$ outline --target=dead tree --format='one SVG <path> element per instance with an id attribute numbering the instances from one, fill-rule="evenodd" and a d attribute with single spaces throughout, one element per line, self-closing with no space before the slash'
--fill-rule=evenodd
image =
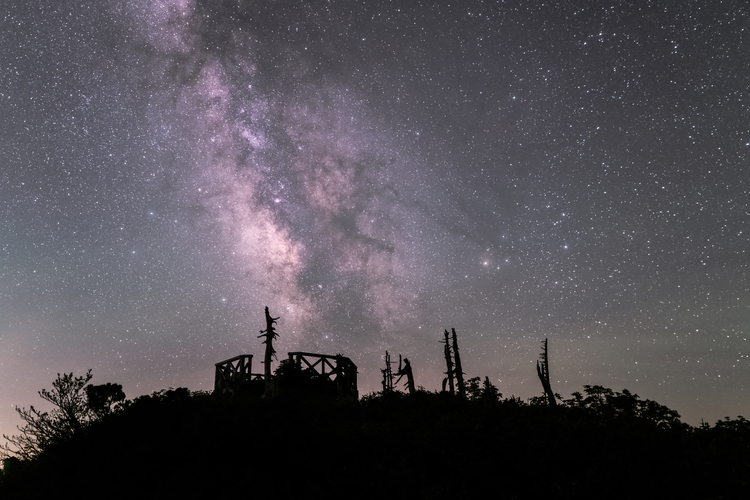
<path id="1" fill-rule="evenodd" d="M 466 398 L 466 391 L 463 376 L 462 366 L 460 357 L 456 331 L 452 327 L 453 352 L 455 363 L 455 374 L 457 382 L 459 398 L 460 397 L 464 399 Z"/>
<path id="2" fill-rule="evenodd" d="M 394 384 L 398 384 L 403 377 L 406 376 L 407 380 L 406 386 L 410 394 L 415 394 L 415 387 L 413 375 L 411 366 L 408 358 L 403 358 L 403 367 L 402 364 L 402 359 L 400 354 L 399 356 L 399 368 L 396 374 L 398 378 Z"/>
<path id="3" fill-rule="evenodd" d="M 544 389 L 544 393 L 547 399 L 549 405 L 554 406 L 556 405 L 556 400 L 551 388 L 549 375 L 548 352 L 548 341 L 546 338 L 542 343 L 542 352 L 540 356 L 541 363 L 537 360 L 537 372 Z"/>
<path id="4" fill-rule="evenodd" d="M 271 369 L 272 358 L 275 357 L 276 352 L 273 346 L 273 342 L 278 336 L 273 326 L 278 318 L 271 317 L 267 305 L 265 308 L 266 330 L 261 330 L 258 338 L 265 337 L 264 344 L 266 344 L 264 363 L 264 368 L 265 390 L 264 397 L 272 397 L 274 393 L 274 387 Z"/>
<path id="5" fill-rule="evenodd" d="M 454 383 L 454 370 L 448 331 L 446 329 L 444 332 L 445 339 L 441 342 L 445 344 L 444 350 L 444 354 L 446 362 L 447 367 L 446 378 L 443 382 L 443 391 L 445 391 L 447 381 L 449 388 L 450 394 L 455 394 Z"/>
<path id="6" fill-rule="evenodd" d="M 381 370 L 383 377 L 382 386 L 383 384 L 383 393 L 393 392 L 393 375 L 391 365 L 390 355 L 388 351 L 386 351 L 385 358 L 386 368 Z"/>
<path id="7" fill-rule="evenodd" d="M 482 393 L 482 398 L 486 401 L 496 402 L 503 396 L 499 392 L 497 388 L 490 381 L 488 376 L 486 376 Z"/>

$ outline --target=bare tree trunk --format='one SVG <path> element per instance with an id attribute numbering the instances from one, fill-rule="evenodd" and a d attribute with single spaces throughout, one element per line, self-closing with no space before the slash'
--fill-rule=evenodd
<path id="1" fill-rule="evenodd" d="M 457 336 L 456 332 L 454 328 L 452 328 L 453 352 L 455 360 L 455 373 L 457 381 L 459 398 L 460 397 L 464 399 L 466 398 L 466 393 L 461 362 L 457 340 Z"/>
<path id="2" fill-rule="evenodd" d="M 410 394 L 415 394 L 415 387 L 413 375 L 411 366 L 408 358 L 403 358 L 403 368 L 402 365 L 402 359 L 400 354 L 399 357 L 399 369 L 396 375 L 399 377 L 394 384 L 398 384 L 403 376 L 407 376 L 407 388 Z"/>
<path id="3" fill-rule="evenodd" d="M 443 341 L 445 345 L 444 350 L 444 355 L 446 360 L 447 370 L 446 374 L 447 376 L 446 380 L 448 381 L 450 394 L 455 394 L 454 383 L 454 374 L 453 363 L 449 338 L 449 334 L 446 329 L 444 332 L 445 337 L 444 341 Z"/>
<path id="4" fill-rule="evenodd" d="M 266 330 L 261 330 L 258 338 L 265 337 L 264 344 L 266 345 L 264 363 L 264 368 L 265 390 L 264 397 L 273 397 L 275 390 L 275 386 L 271 369 L 272 358 L 275 357 L 276 352 L 273 346 L 273 342 L 278 336 L 273 326 L 278 318 L 271 317 L 267 305 L 265 308 Z"/>
<path id="5" fill-rule="evenodd" d="M 537 360 L 537 372 L 541 382 L 549 405 L 554 406 L 556 405 L 556 400 L 551 388 L 549 376 L 548 351 L 548 341 L 546 338 L 542 344 L 543 351 L 540 355 L 541 363 Z"/>
<path id="6" fill-rule="evenodd" d="M 390 355 L 388 351 L 386 351 L 385 360 L 386 368 L 381 370 L 383 377 L 383 383 L 382 381 L 383 389 L 383 393 L 392 392 L 393 390 L 393 372 L 392 374 Z"/>

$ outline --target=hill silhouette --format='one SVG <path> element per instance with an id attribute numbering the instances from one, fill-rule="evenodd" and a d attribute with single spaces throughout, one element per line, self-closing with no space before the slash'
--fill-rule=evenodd
<path id="1" fill-rule="evenodd" d="M 597 386 L 586 386 L 586 391 L 556 406 L 529 404 L 519 400 L 478 397 L 463 399 L 448 394 L 418 391 L 411 395 L 395 392 L 370 394 L 358 402 L 300 394 L 269 399 L 192 393 L 184 388 L 162 391 L 124 403 L 123 407 L 83 428 L 69 439 L 49 446 L 33 461 L 6 460 L 0 483 L 0 498 L 46 498 L 64 493 L 67 498 L 200 498 L 236 495 L 240 497 L 319 498 L 327 497 L 403 499 L 453 498 L 746 498 L 750 470 L 750 422 L 741 417 L 695 428 L 680 422 L 674 411 L 626 392 L 619 393 Z"/>

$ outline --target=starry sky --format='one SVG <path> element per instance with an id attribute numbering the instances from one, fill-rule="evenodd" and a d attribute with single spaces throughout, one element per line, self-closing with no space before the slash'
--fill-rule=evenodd
<path id="1" fill-rule="evenodd" d="M 255 354 L 253 371 L 262 372 L 264 305 L 278 317 L 278 354 L 299 350 L 349 356 L 359 366 L 361 394 L 379 390 L 384 351 L 410 358 L 418 385 L 437 391 L 445 371 L 440 341 L 444 329 L 457 328 L 466 376 L 488 376 L 505 396 L 533 397 L 543 392 L 534 370 L 542 339 L 549 338 L 552 388 L 565 397 L 589 384 L 629 390 L 677 410 L 689 424 L 750 414 L 750 254 L 750 8 L 745 1 L 485 1 L 438 2 L 143 0 L 97 2 L 9 0 L 0 7 L 0 429 L 11 434 L 20 422 L 12 407 L 40 403 L 37 390 L 50 386 L 57 373 L 94 371 L 93 383 L 118 382 L 130 398 L 170 387 L 212 390 L 215 363 L 242 353 Z"/>

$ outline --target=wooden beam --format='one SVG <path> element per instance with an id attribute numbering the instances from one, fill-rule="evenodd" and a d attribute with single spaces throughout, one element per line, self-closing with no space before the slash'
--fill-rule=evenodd
<path id="1" fill-rule="evenodd" d="M 216 366 L 232 362 L 242 358 L 248 357 L 252 359 L 253 355 L 249 354 L 242 354 L 226 360 L 221 362 L 215 363 Z"/>
<path id="2" fill-rule="evenodd" d="M 328 360 L 333 360 L 337 359 L 338 355 L 331 355 L 314 353 L 304 352 L 290 352 L 288 354 L 291 360 L 295 356 L 299 359 L 306 359 L 303 357 L 313 357 Z M 355 370 L 357 367 L 349 357 L 341 356 L 342 360 L 346 363 L 351 365 Z M 311 365 L 305 360 L 309 367 Z"/>
<path id="3" fill-rule="evenodd" d="M 314 353 L 302 352 L 290 352 L 289 355 L 299 355 L 315 357 L 319 358 L 334 359 L 338 356 L 334 355 L 330 355 Z"/>

